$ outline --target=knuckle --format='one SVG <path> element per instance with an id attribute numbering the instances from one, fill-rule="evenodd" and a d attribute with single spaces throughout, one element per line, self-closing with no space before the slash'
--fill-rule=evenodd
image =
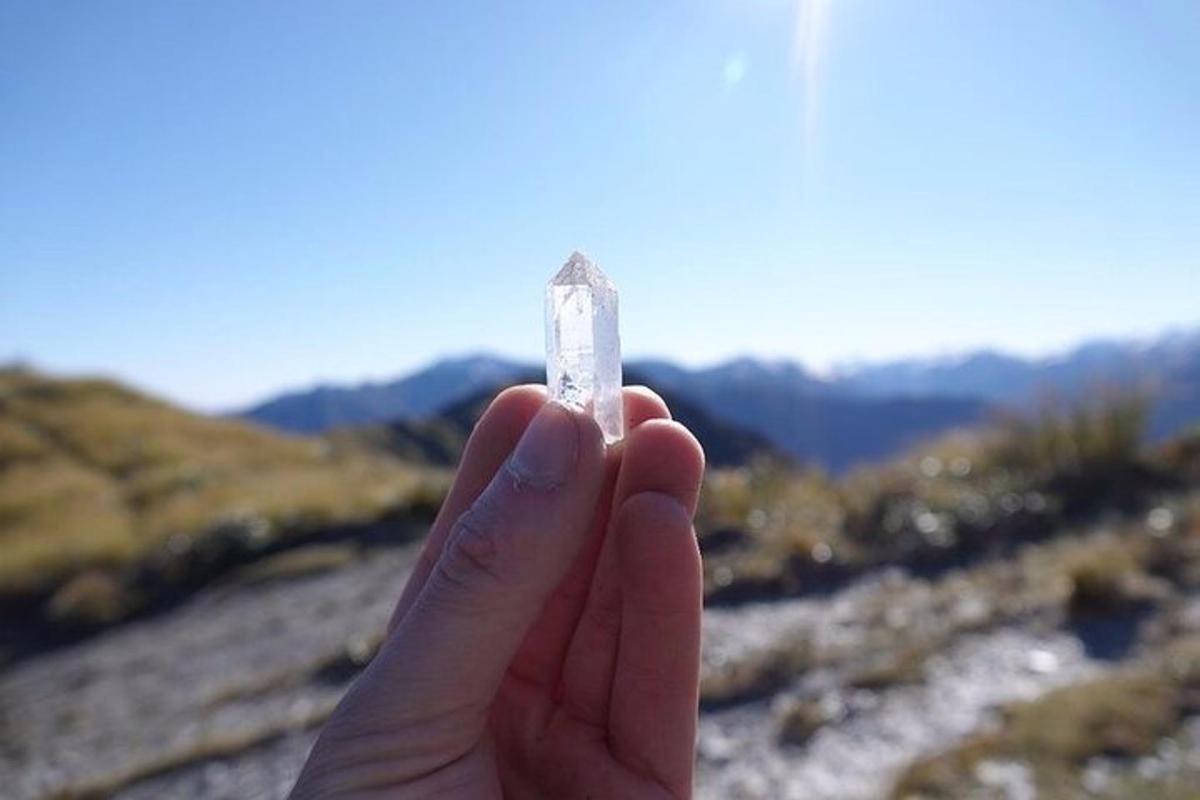
<path id="1" fill-rule="evenodd" d="M 434 569 L 435 580 L 450 590 L 476 589 L 485 584 L 503 582 L 499 567 L 499 544 L 498 529 L 501 523 L 493 505 L 482 497 L 457 520 L 452 529 L 445 549 Z"/>

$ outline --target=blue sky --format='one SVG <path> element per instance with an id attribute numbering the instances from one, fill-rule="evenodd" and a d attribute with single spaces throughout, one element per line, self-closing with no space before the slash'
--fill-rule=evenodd
<path id="1" fill-rule="evenodd" d="M 742 353 L 798 358 L 813 365 L 994 346 L 1023 353 L 1046 353 L 1093 335 L 1143 335 L 1200 321 L 1200 9 L 1194 0 L 1129 3 L 1116 0 L 821 0 L 681 0 L 594 2 L 57 2 L 10 0 L 0 5 L 0 358 L 20 357 L 56 371 L 110 373 L 201 408 L 227 408 L 289 385 L 390 376 L 443 354 L 482 350 L 533 358 L 542 352 L 542 285 L 574 247 L 595 256 L 621 289 L 626 352 L 703 363 Z"/>

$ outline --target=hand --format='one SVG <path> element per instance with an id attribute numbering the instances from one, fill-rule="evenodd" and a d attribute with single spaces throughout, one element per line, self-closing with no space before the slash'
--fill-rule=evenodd
<path id="1" fill-rule="evenodd" d="M 691 795 L 697 708 L 702 581 L 698 550 L 691 524 L 703 471 L 703 451 L 685 428 L 671 421 L 664 403 L 649 390 L 625 390 L 626 439 L 606 452 L 593 419 L 546 400 L 544 387 L 527 386 L 506 390 L 491 404 L 468 442 L 459 472 L 406 587 L 379 653 L 347 694 L 317 741 L 292 794 L 293 800 L 340 797 L 403 798 L 685 798 Z"/>

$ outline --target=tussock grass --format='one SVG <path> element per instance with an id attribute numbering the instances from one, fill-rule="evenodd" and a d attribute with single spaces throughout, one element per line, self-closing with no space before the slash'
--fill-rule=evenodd
<path id="1" fill-rule="evenodd" d="M 1046 477 L 1068 474 L 1105 473 L 1127 469 L 1140 463 L 1140 453 L 1148 412 L 1147 398 L 1134 392 L 1103 392 L 1093 399 L 1069 404 L 1053 400 L 1045 401 L 1034 415 L 1008 417 L 992 450 L 997 465 Z"/>
<path id="2" fill-rule="evenodd" d="M 24 369 L 0 371 L 0 570 L 0 596 L 38 595 L 61 588 L 68 593 L 56 599 L 60 613 L 81 609 L 88 597 L 100 597 L 98 574 L 116 576 L 135 564 L 176 560 L 175 571 L 184 569 L 189 556 L 222 542 L 247 549 L 262 548 L 295 535 L 332 526 L 363 524 L 382 516 L 439 502 L 447 478 L 439 471 L 412 466 L 352 443 L 281 435 L 237 421 L 193 414 L 104 379 L 52 379 Z M 103 604 L 93 616 L 98 621 L 112 618 L 112 604 Z M 84 583 L 70 586 L 73 577 L 89 575 Z"/>
<path id="3" fill-rule="evenodd" d="M 835 485 L 819 472 L 801 471 L 762 460 L 744 468 L 713 472 L 706 481 L 698 514 L 698 527 L 705 568 L 706 586 L 710 595 L 722 594 L 773 595 L 794 593 L 804 588 L 800 579 L 806 568 L 834 564 L 844 555 L 840 551 L 844 542 L 839 534 L 844 514 Z"/>
<path id="4" fill-rule="evenodd" d="M 799 700 L 788 704 L 776 715 L 777 737 L 782 744 L 796 746 L 806 744 L 817 731 L 831 720 L 830 712 L 817 700 Z"/>
<path id="5" fill-rule="evenodd" d="M 1141 445 L 1146 413 L 1146 400 L 1138 395 L 1104 394 L 1076 405 L 1046 403 L 1035 415 L 1007 417 L 980 431 L 954 433 L 922 446 L 892 463 L 863 468 L 835 482 L 819 472 L 766 463 L 710 473 L 703 489 L 698 525 L 706 560 L 706 592 L 711 601 L 736 601 L 823 589 L 848 577 L 888 563 L 935 571 L 966 565 L 988 556 L 1007 556 L 1021 546 L 1082 528 L 1105 513 L 1132 516 L 1147 511 L 1165 495 L 1177 494 L 1200 481 L 1200 446 L 1185 438 L 1159 451 L 1146 451 Z M 1104 594 L 1110 586 L 1096 564 L 1079 566 L 1080 597 L 1093 588 Z"/>

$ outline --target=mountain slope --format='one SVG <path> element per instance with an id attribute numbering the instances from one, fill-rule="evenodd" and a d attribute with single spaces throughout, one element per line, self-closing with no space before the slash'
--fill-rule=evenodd
<path id="1" fill-rule="evenodd" d="M 986 351 L 954 359 L 913 359 L 855 368 L 844 372 L 837 384 L 847 392 L 870 397 L 923 397 L 938 396 L 971 397 L 1002 405 L 1029 408 L 1048 398 L 1075 400 L 1093 393 L 1116 390 L 1143 392 L 1151 401 L 1148 434 L 1154 441 L 1167 438 L 1200 421 L 1200 330 L 1172 332 L 1151 340 L 1095 340 L 1063 354 L 1043 359 L 1022 359 Z"/>
<path id="2" fill-rule="evenodd" d="M 380 449 L 389 454 L 402 458 L 419 460 L 434 464 L 447 465 L 455 463 L 472 428 L 496 394 L 506 386 L 540 381 L 543 376 L 530 372 L 478 392 L 449 405 L 434 416 L 421 420 L 394 420 L 388 423 L 342 429 L 331 434 L 335 440 L 347 439 Z M 703 447 L 709 464 L 713 466 L 732 466 L 745 464 L 758 456 L 786 460 L 786 456 L 763 435 L 715 417 L 696 404 L 667 388 L 660 392 L 675 418 L 691 430 Z M 632 371 L 627 377 L 630 384 L 647 383 L 638 373 Z"/>
<path id="3" fill-rule="evenodd" d="M 1037 359 L 1024 359 L 992 351 L 981 351 L 954 358 L 932 359 L 911 359 L 854 367 L 843 371 L 838 383 L 845 391 L 873 396 L 918 396 L 941 395 L 975 397 L 1008 404 L 1028 404 L 1049 393 L 1071 397 L 1106 386 L 1169 388 L 1177 375 L 1200 369 L 1200 330 L 1169 333 L 1152 340 L 1094 340 L 1057 356 Z"/>
<path id="4" fill-rule="evenodd" d="M 21 369 L 0 372 L 0 594 L 43 588 L 88 567 L 119 568 L 150 556 L 195 557 L 215 538 L 242 538 L 257 548 L 292 532 L 371 519 L 408 503 L 422 488 L 422 470 L 355 448 L 335 446 L 325 440 L 286 436 L 242 422 L 195 415 L 107 380 L 58 380 Z"/>
<path id="5" fill-rule="evenodd" d="M 953 359 L 913 359 L 851 368 L 830 379 L 818 377 L 794 362 L 743 358 L 701 369 L 689 369 L 664 360 L 634 361 L 627 365 L 628 382 L 645 382 L 680 403 L 689 403 L 714 421 L 724 421 L 765 438 L 795 458 L 839 471 L 859 462 L 892 456 L 918 439 L 982 420 L 996 407 L 1030 407 L 1049 394 L 1072 400 L 1092 392 L 1113 387 L 1145 390 L 1153 399 L 1149 431 L 1155 440 L 1171 435 L 1200 417 L 1200 331 L 1171 333 L 1150 341 L 1093 341 L 1054 358 L 1025 359 L 986 350 Z M 399 381 L 356 387 L 331 387 L 284 396 L 250 410 L 244 416 L 290 431 L 317 432 L 343 425 L 389 423 L 428 417 L 437 410 L 526 375 L 539 382 L 542 376 L 533 366 L 483 356 L 443 361 Z"/>
<path id="6" fill-rule="evenodd" d="M 789 387 L 755 383 L 729 383 L 678 389 L 712 415 L 719 415 L 749 430 L 762 435 L 799 460 L 820 465 L 831 472 L 841 472 L 857 464 L 890 457 L 927 438 L 952 428 L 980 423 L 988 416 L 990 407 L 984 402 L 967 398 L 861 398 L 828 393 L 799 392 Z"/>
<path id="7" fill-rule="evenodd" d="M 366 424 L 401 418 L 417 418 L 431 415 L 444 406 L 488 387 L 511 380 L 527 367 L 518 363 L 488 356 L 470 356 L 440 361 L 413 374 L 385 383 L 369 383 L 356 386 L 324 386 L 288 393 L 271 399 L 238 413 L 242 417 L 283 430 L 298 433 L 318 433 L 342 426 Z"/>
<path id="8" fill-rule="evenodd" d="M 713 464 L 743 463 L 752 453 L 769 451 L 837 472 L 857 463 L 890 456 L 929 435 L 980 420 L 986 413 L 986 403 L 964 398 L 882 398 L 845 396 L 793 363 L 742 359 L 700 370 L 689 370 L 663 361 L 631 362 L 626 371 L 626 383 L 648 385 L 664 396 L 676 417 L 695 432 Z M 461 439 L 469 430 L 469 424 L 446 425 L 447 415 L 461 414 L 463 408 L 492 397 L 497 386 L 545 379 L 537 369 L 502 360 L 476 357 L 444 361 L 385 387 L 328 389 L 285 396 L 247 412 L 248 418 L 294 432 L 322 431 L 364 427 L 350 438 L 380 447 L 394 455 L 439 463 L 457 456 L 456 436 Z M 444 396 L 452 399 L 432 413 L 411 410 L 428 407 Z"/>

